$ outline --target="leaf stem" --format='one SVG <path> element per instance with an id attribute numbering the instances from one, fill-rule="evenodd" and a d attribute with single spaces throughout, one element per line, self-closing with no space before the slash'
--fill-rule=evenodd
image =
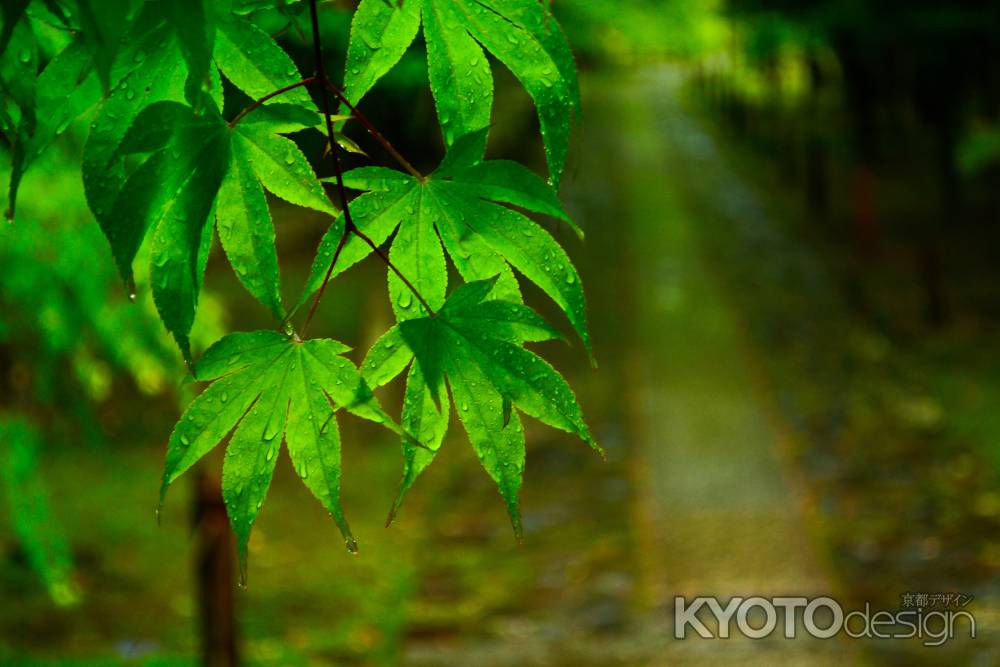
<path id="1" fill-rule="evenodd" d="M 309 85 L 317 81 L 317 77 L 313 76 L 280 88 L 260 98 L 239 113 L 233 120 L 228 123 L 229 128 L 233 128 L 247 115 L 271 99 L 299 87 Z"/>
<path id="2" fill-rule="evenodd" d="M 371 136 L 409 173 L 422 183 L 426 181 L 426 177 L 409 162 L 356 106 L 352 104 L 342 91 L 327 78 L 323 82 L 327 89 L 335 95 L 350 111 L 352 116 L 360 122 Z M 227 124 L 232 129 L 246 116 L 273 98 L 300 87 L 311 85 L 319 80 L 319 76 L 312 76 L 292 84 L 285 86 L 263 96 L 244 109 Z"/>
<path id="3" fill-rule="evenodd" d="M 324 85 L 350 110 L 352 114 L 365 128 L 374 139 L 409 173 L 421 182 L 426 182 L 426 177 L 398 152 L 392 144 L 386 139 L 363 113 L 348 99 L 344 93 L 328 79 L 324 79 Z"/>
<path id="4" fill-rule="evenodd" d="M 333 157 L 337 189 L 345 224 L 345 232 L 315 298 L 303 327 L 303 332 L 307 329 L 330 280 L 336 260 L 346 240 L 348 234 L 353 234 L 369 245 L 372 249 L 400 279 L 410 290 L 432 317 L 436 314 L 416 288 L 399 270 L 376 244 L 355 225 L 351 215 L 343 177 L 343 173 L 331 115 L 328 87 L 336 89 L 329 81 L 325 68 L 318 21 L 317 0 L 309 0 L 311 18 L 312 36 L 316 66 L 316 75 L 310 79 L 314 82 L 321 81 L 320 95 L 327 133 Z M 365 123 L 371 132 L 374 128 L 369 123 Z M 394 155 L 399 156 L 393 149 Z M 389 145 L 387 141 L 382 145 Z"/>
<path id="5" fill-rule="evenodd" d="M 410 281 L 395 265 L 385 253 L 365 234 L 355 227 L 353 233 L 373 249 L 374 252 L 397 276 L 413 294 L 431 317 L 436 317 L 436 312 L 428 303 L 417 289 Z"/>
<path id="6" fill-rule="evenodd" d="M 347 240 L 349 235 L 345 229 L 333 255 L 330 265 L 319 288 L 308 313 L 302 331 L 301 336 L 305 338 L 308 327 L 312 320 L 332 275 L 333 270 Z"/>

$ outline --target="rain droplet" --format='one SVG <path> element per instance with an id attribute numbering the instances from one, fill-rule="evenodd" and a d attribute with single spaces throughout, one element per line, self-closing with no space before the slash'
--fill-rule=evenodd
<path id="1" fill-rule="evenodd" d="M 411 294 L 407 291 L 400 295 L 397 302 L 399 306 L 404 309 L 407 309 L 411 307 L 413 299 Z"/>
<path id="2" fill-rule="evenodd" d="M 185 435 L 183 433 L 180 437 L 180 441 L 182 445 L 186 446 L 190 446 L 190 441 L 188 437 Z"/>
<path id="3" fill-rule="evenodd" d="M 329 429 L 330 425 L 333 421 L 335 416 L 332 412 L 331 415 L 325 420 L 320 429 L 320 434 L 322 435 L 326 434 Z"/>
<path id="4" fill-rule="evenodd" d="M 280 416 L 280 411 L 276 410 L 272 412 L 272 413 L 268 421 L 263 434 L 263 439 L 266 441 L 270 441 L 274 439 L 280 429 L 280 425 L 281 421 Z"/>

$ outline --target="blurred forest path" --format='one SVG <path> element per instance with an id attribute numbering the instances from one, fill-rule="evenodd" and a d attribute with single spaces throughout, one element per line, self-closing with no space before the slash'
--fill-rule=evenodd
<path id="1" fill-rule="evenodd" d="M 672 613 L 674 596 L 824 595 L 836 592 L 822 562 L 804 491 L 790 463 L 785 431 L 760 380 L 732 299 L 715 275 L 700 246 L 701 222 L 708 216 L 732 215 L 734 204 L 748 224 L 768 224 L 762 207 L 699 122 L 681 105 L 682 69 L 659 65 L 628 76 L 593 75 L 584 81 L 585 116 L 575 161 L 579 169 L 564 192 L 574 210 L 586 211 L 589 232 L 585 276 L 607 275 L 595 263 L 617 261 L 622 282 L 587 285 L 594 295 L 591 311 L 614 323 L 594 336 L 606 346 L 600 358 L 613 364 L 629 413 L 624 417 L 635 503 L 633 533 L 637 542 L 636 586 L 642 605 Z M 661 646 L 665 664 L 856 664 L 856 653 L 844 641 L 785 640 L 779 630 L 763 641 L 690 639 Z"/>

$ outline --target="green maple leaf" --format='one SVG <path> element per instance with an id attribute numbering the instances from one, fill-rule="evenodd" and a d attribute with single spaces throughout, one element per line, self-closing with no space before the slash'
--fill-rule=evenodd
<path id="1" fill-rule="evenodd" d="M 258 178 L 269 191 L 288 202 L 332 214 L 336 212 L 323 190 L 306 158 L 291 140 L 279 135 L 319 125 L 320 117 L 312 100 L 303 86 L 285 93 L 254 112 L 236 127 L 238 138 Z M 231 14 L 219 17 L 214 59 L 226 78 L 252 98 L 260 98 L 278 89 L 299 82 L 302 78 L 291 59 L 272 38 L 243 17 Z"/>
<path id="2" fill-rule="evenodd" d="M 186 62 L 203 63 L 205 46 L 195 34 L 185 46 L 173 14 L 149 10 L 142 13 L 130 30 L 128 44 L 111 75 L 114 86 L 97 114 L 85 151 L 84 179 L 89 202 L 109 241 L 120 272 L 132 290 L 132 264 L 143 239 L 152 236 L 151 274 L 154 298 L 164 324 L 173 335 L 186 359 L 190 360 L 188 334 L 193 323 L 205 265 L 212 241 L 212 218 L 217 219 L 220 240 L 241 283 L 279 319 L 284 319 L 273 227 L 264 190 L 294 204 L 336 215 L 309 163 L 295 143 L 282 134 L 317 126 L 321 118 L 304 89 L 291 90 L 282 101 L 262 106 L 236 125 L 227 124 L 221 116 L 220 82 L 207 93 L 189 82 L 202 71 L 188 68 Z M 296 82 L 300 77 L 287 55 L 265 34 L 241 16 L 216 16 L 215 61 L 228 79 L 251 95 Z M 212 65 L 208 78 L 219 79 L 219 71 Z M 194 96 L 195 109 L 179 101 Z"/>
<path id="3" fill-rule="evenodd" d="M 177 340 L 186 358 L 190 359 L 187 337 L 193 322 L 205 264 L 211 244 L 213 211 L 223 247 L 241 283 L 280 320 L 283 316 L 275 236 L 264 189 L 290 201 L 336 214 L 307 161 L 293 142 L 272 130 L 291 127 L 283 116 L 274 121 L 265 111 L 256 122 L 241 123 L 232 128 L 209 103 L 200 115 L 183 103 L 164 101 L 151 104 L 139 114 L 115 153 L 121 159 L 134 156 L 143 162 L 129 174 L 117 195 L 103 227 L 125 280 L 131 280 L 133 260 L 145 236 L 152 229 L 151 274 L 154 298 L 164 323 Z"/>
<path id="4" fill-rule="evenodd" d="M 340 438 L 335 413 L 342 409 L 400 432 L 398 426 L 385 414 L 357 369 L 342 354 L 350 348 L 330 339 L 301 340 L 274 332 L 259 331 L 227 335 L 207 350 L 195 367 L 196 379 L 212 382 L 187 408 L 169 439 L 161 495 L 161 504 L 169 485 L 231 433 L 223 466 L 223 495 L 238 542 L 241 569 L 244 573 L 250 532 L 267 493 L 282 441 L 301 480 L 331 514 L 351 551 L 357 549 L 340 503 Z"/>
<path id="5" fill-rule="evenodd" d="M 89 206 L 110 242 L 120 271 L 127 282 L 131 281 L 131 267 L 127 248 L 117 249 L 113 229 L 118 223 L 112 214 L 116 199 L 127 178 L 125 156 L 120 150 L 121 144 L 133 122 L 146 107 L 156 102 L 169 100 L 182 101 L 187 73 L 174 33 L 157 6 L 148 3 L 130 27 L 109 74 L 110 90 L 92 123 L 83 156 L 83 180 Z"/>
<path id="6" fill-rule="evenodd" d="M 172 0 L 164 4 L 163 8 L 166 20 L 173 29 L 176 37 L 178 46 L 188 66 L 187 98 L 194 104 L 198 103 L 198 91 L 203 87 L 207 90 L 211 85 L 211 73 L 215 71 L 213 63 L 213 49 L 216 31 L 213 13 L 208 11 L 203 0 Z"/>
<path id="7" fill-rule="evenodd" d="M 193 368 L 198 380 L 212 382 L 186 410 L 169 440 L 161 497 L 176 478 L 227 437 L 222 493 L 237 537 L 243 576 L 250 531 L 265 498 L 282 441 L 302 481 L 332 514 L 350 549 L 355 545 L 340 504 L 340 440 L 335 414 L 341 408 L 390 428 L 402 437 L 404 476 L 392 513 L 442 444 L 452 410 L 458 415 L 483 466 L 499 487 L 518 537 L 522 532 L 517 500 L 526 456 L 522 413 L 581 438 L 599 451 L 566 380 L 524 345 L 559 335 L 523 303 L 516 271 L 539 286 L 559 305 L 591 353 L 581 279 L 560 244 L 522 210 L 562 220 L 583 236 L 556 197 L 565 161 L 570 121 L 580 105 L 576 69 L 566 40 L 545 4 L 534 0 L 362 0 L 352 26 L 345 83 L 347 95 L 356 102 L 397 62 L 423 25 L 431 87 L 448 151 L 439 168 L 428 178 L 372 166 L 345 174 L 347 186 L 366 192 L 350 204 L 355 223 L 377 245 L 392 239 L 388 292 L 398 322 L 370 351 L 362 373 L 341 355 L 349 349 L 334 340 L 307 340 L 266 331 L 232 334 L 213 345 Z M 285 321 L 274 229 L 265 193 L 336 217 L 323 240 L 297 308 L 323 284 L 337 247 L 342 249 L 331 276 L 366 258 L 372 249 L 355 234 L 345 239 L 345 224 L 302 152 L 287 134 L 325 125 L 291 58 L 244 15 L 259 2 L 209 3 L 204 0 L 98 2 L 75 0 L 73 13 L 45 4 L 69 32 L 68 45 L 38 76 L 38 49 L 24 2 L 16 0 L 5 11 L 0 46 L 18 55 L 0 60 L 0 130 L 14 144 L 10 202 L 26 166 L 66 125 L 104 95 L 84 147 L 83 174 L 87 202 L 107 238 L 120 274 L 133 291 L 133 264 L 142 243 L 149 243 L 153 299 L 162 320 L 191 364 L 189 340 L 215 229 L 240 283 L 280 321 Z M 509 67 L 535 101 L 550 175 L 549 184 L 515 162 L 483 160 L 493 99 L 493 82 L 486 50 Z M 370 390 L 407 371 L 401 428 L 384 413 Z M 288 89 L 229 120 L 223 117 L 223 78 L 254 100 Z M 448 295 L 448 259 L 466 283 Z M 348 150 L 361 150 L 339 134 L 333 138 Z"/>
<path id="8" fill-rule="evenodd" d="M 0 26 L 0 56 L 5 53 L 11 42 L 17 25 L 25 16 L 30 0 L 11 0 L 0 5 L 0 16 L 3 20 L 2 28 Z"/>
<path id="9" fill-rule="evenodd" d="M 128 176 L 121 142 L 141 112 L 156 101 L 183 101 L 188 71 L 173 21 L 169 20 L 159 3 L 147 3 L 129 30 L 111 73 L 112 86 L 95 119 L 85 148 L 83 170 L 88 203 L 114 246 L 107 228 L 115 224 L 110 213 L 117 197 Z M 252 97 L 259 97 L 301 79 L 290 58 L 271 38 L 244 18 L 233 15 L 216 16 L 215 63 L 232 83 Z M 293 203 L 330 211 L 332 206 L 325 199 L 308 162 L 291 141 L 262 131 L 258 124 L 249 123 L 239 128 L 249 149 L 259 161 L 258 176 L 272 187 L 275 194 Z M 315 107 L 305 89 L 295 89 L 280 98 L 281 106 L 294 105 L 315 113 Z M 216 114 L 222 107 L 221 84 L 212 85 Z M 130 269 L 118 262 L 126 280 L 130 277 Z M 209 76 L 217 82 L 219 73 L 211 66 Z M 294 131 L 282 126 L 271 132 Z"/>
<path id="10" fill-rule="evenodd" d="M 4 12 L 5 21 L 0 39 L 7 50 L 7 55 L 0 59 L 0 110 L 3 116 L 2 134 L 13 147 L 11 177 L 5 214 L 6 219 L 13 219 L 15 202 L 18 186 L 29 159 L 27 147 L 36 128 L 36 79 L 38 64 L 38 49 L 34 33 L 28 17 L 12 6 L 9 10 L 5 5 Z"/>
<path id="11" fill-rule="evenodd" d="M 530 309 L 519 303 L 485 299 L 497 286 L 497 278 L 469 283 L 455 290 L 435 317 L 420 317 L 403 321 L 378 340 L 361 366 L 364 377 L 372 387 L 384 385 L 402 372 L 414 360 L 407 378 L 401 427 L 423 446 L 417 447 L 410 438 L 403 441 L 404 471 L 399 494 L 390 515 L 390 521 L 417 476 L 430 464 L 441 445 L 448 422 L 450 407 L 445 381 L 451 393 L 451 401 L 484 468 L 497 484 L 518 538 L 521 532 L 518 498 L 525 458 L 524 434 L 517 411 L 575 435 L 601 452 L 587 426 L 575 397 L 563 377 L 544 360 L 523 347 L 523 343 L 555 339 L 560 335 Z"/>
<path id="12" fill-rule="evenodd" d="M 376 244 L 384 243 L 398 226 L 389 257 L 435 310 L 443 304 L 448 283 L 445 250 L 464 280 L 473 281 L 499 276 L 496 297 L 517 302 L 522 299 L 512 266 L 542 289 L 559 305 L 590 352 L 584 295 L 580 278 L 562 247 L 544 228 L 504 203 L 552 216 L 572 224 L 552 188 L 520 164 L 506 161 L 485 161 L 477 164 L 452 156 L 463 144 L 459 142 L 435 173 L 423 180 L 393 170 L 377 167 L 359 168 L 344 175 L 347 186 L 370 191 L 351 202 L 351 213 L 356 224 Z M 299 306 L 320 286 L 330 266 L 333 254 L 344 232 L 343 219 L 338 219 L 322 240 Z M 394 310 L 399 320 L 427 315 L 425 310 L 393 272 L 389 272 L 389 288 Z M 371 253 L 369 246 L 352 235 L 345 243 L 331 274 L 335 276 Z"/>
<path id="13" fill-rule="evenodd" d="M 294 63 L 285 51 L 266 33 L 243 16 L 221 13 L 216 19 L 217 30 L 214 48 L 214 61 L 229 80 L 252 99 L 258 99 L 278 89 L 295 83 L 302 78 Z M 289 91 L 274 100 L 272 104 L 290 104 L 316 111 L 315 105 L 304 86 Z"/>
<path id="14" fill-rule="evenodd" d="M 353 19 L 345 75 L 345 94 L 356 104 L 400 59 L 415 38 L 421 23 L 427 48 L 428 66 L 431 86 L 446 144 L 450 146 L 459 138 L 489 125 L 493 96 L 493 81 L 483 46 L 512 71 L 532 97 L 537 108 L 551 180 L 557 188 L 565 163 L 571 119 L 579 107 L 579 92 L 575 64 L 567 42 L 546 4 L 537 0 L 406 0 L 403 4 L 381 0 L 362 0 Z M 485 144 L 485 134 L 477 147 L 480 158 Z"/>
<path id="15" fill-rule="evenodd" d="M 105 0 L 76 0 L 72 18 L 78 24 L 80 35 L 86 43 L 93 58 L 93 65 L 104 90 L 110 90 L 112 86 L 111 79 L 111 72 L 130 21 L 140 0 L 120 0 L 116 3 Z"/>
<path id="16" fill-rule="evenodd" d="M 235 127 L 234 135 L 241 145 L 255 173 L 267 190 L 282 199 L 296 205 L 310 208 L 333 215 L 338 213 L 328 198 L 308 161 L 296 144 L 290 139 L 274 132 L 266 124 L 250 123 L 241 123 Z"/>
<path id="17" fill-rule="evenodd" d="M 230 141 L 225 123 L 219 115 L 208 112 L 199 117 L 189 106 L 174 102 L 159 102 L 144 109 L 122 141 L 118 153 L 122 157 L 149 154 L 145 161 L 129 175 L 114 201 L 104 227 L 120 269 L 130 282 L 133 259 L 147 233 L 151 233 L 151 279 L 156 306 L 167 329 L 173 334 L 186 358 L 190 359 L 188 336 L 193 320 L 212 238 L 211 218 L 218 190 L 230 166 Z"/>

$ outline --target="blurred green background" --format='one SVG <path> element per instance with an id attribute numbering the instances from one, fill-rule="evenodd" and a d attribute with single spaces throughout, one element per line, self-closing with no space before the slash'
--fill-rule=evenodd
<path id="1" fill-rule="evenodd" d="M 558 0 L 553 6 L 578 54 L 584 101 L 562 194 L 588 240 L 558 229 L 586 284 L 599 370 L 591 371 L 581 350 L 554 343 L 544 350 L 575 387 L 608 462 L 556 432 L 529 424 L 522 546 L 515 542 L 497 494 L 456 428 L 391 529 L 381 527 L 401 474 L 398 443 L 378 430 L 344 420 L 344 502 L 362 550 L 351 557 L 330 520 L 282 461 L 251 542 L 249 587 L 235 594 L 238 652 L 249 665 L 1000 665 L 1000 354 L 1000 9 L 996 3 L 883 0 Z M 159 527 L 154 516 L 166 436 L 192 391 L 141 280 L 137 303 L 129 304 L 83 196 L 78 165 L 87 125 L 83 118 L 24 180 L 16 222 L 0 232 L 0 664 L 157 665 L 198 664 L 205 624 L 199 613 L 199 567 L 218 512 L 200 493 L 220 471 L 220 459 L 210 459 L 171 494 Z M 833 595 L 849 608 L 899 609 L 903 593 L 960 593 L 971 596 L 979 634 L 930 650 L 913 641 L 672 639 L 673 595 Z M 418 168 L 434 165 L 443 153 L 419 47 L 364 102 L 364 110 Z M 312 330 L 355 345 L 355 362 L 391 321 L 382 265 L 370 260 L 334 281 Z M 268 326 L 268 317 L 240 288 L 218 252 L 209 267 L 194 340 L 202 349 L 225 332 Z M 510 73 L 496 63 L 497 93 L 490 153 L 544 167 L 534 109 Z M 274 214 L 287 294 L 301 285 L 328 219 L 275 201 Z M 254 17 L 312 72 L 295 3 L 287 13 L 261 12 Z M 323 30 L 332 61 L 346 47 L 351 2 L 322 5 Z M 389 164 L 376 145 L 348 126 L 373 161 Z M 299 137 L 307 156 L 322 152 L 319 134 Z M 397 411 L 402 389 L 391 385 L 382 398 Z M 231 90 L 227 110 L 247 103 Z"/>

